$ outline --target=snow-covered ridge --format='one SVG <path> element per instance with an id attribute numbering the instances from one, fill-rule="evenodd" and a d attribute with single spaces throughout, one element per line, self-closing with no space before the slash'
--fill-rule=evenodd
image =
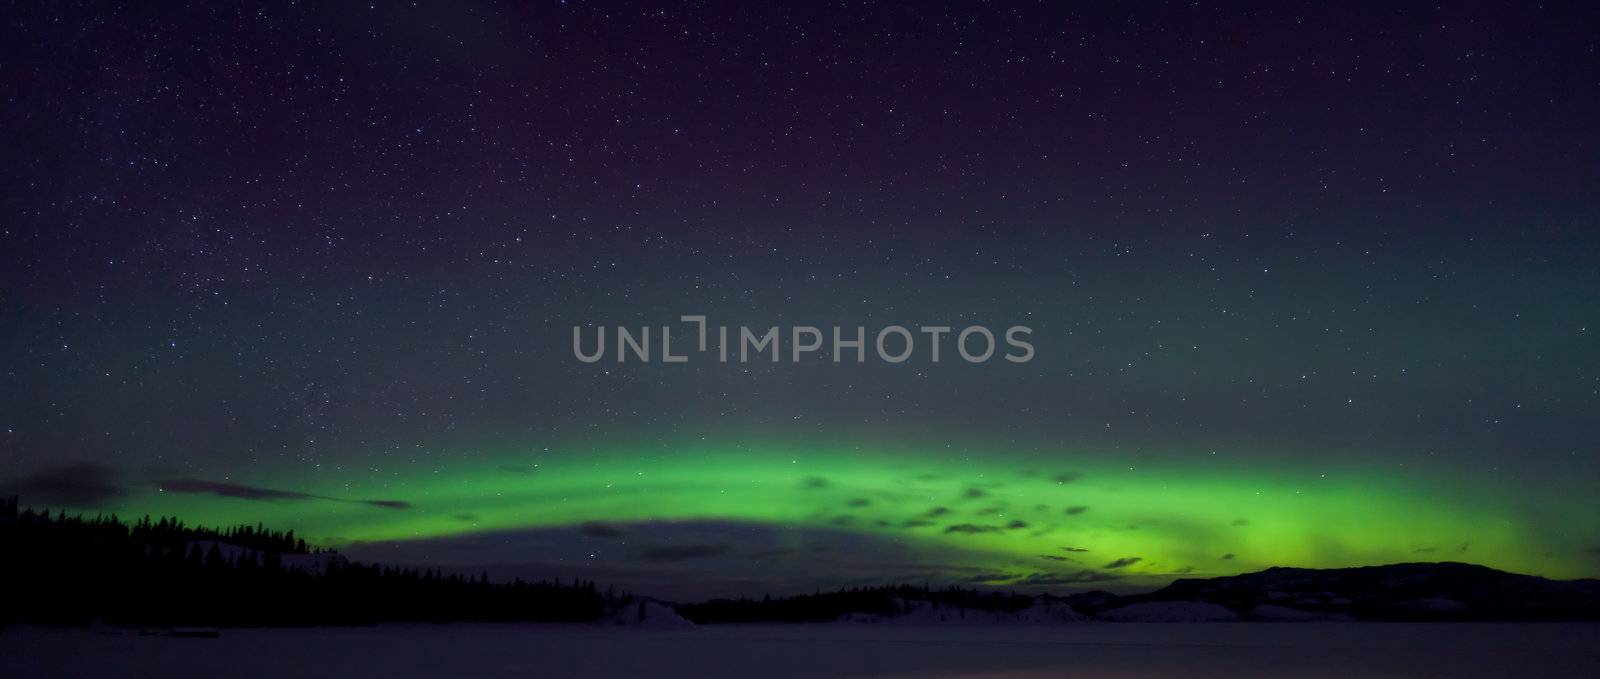
<path id="1" fill-rule="evenodd" d="M 1053 601 L 1038 600 L 1030 607 L 1017 611 L 1003 611 L 968 609 L 946 605 L 941 606 L 929 601 L 899 600 L 903 614 L 891 616 L 872 614 L 853 613 L 842 616 L 837 622 L 847 623 L 914 625 L 980 625 L 1041 624 L 1082 622 L 1087 618 L 1059 600 Z"/>
<path id="2" fill-rule="evenodd" d="M 1015 595 L 976 595 L 958 599 L 964 606 L 932 598 L 897 596 L 890 607 L 870 598 L 860 604 L 872 611 L 840 614 L 835 623 L 906 625 L 991 625 L 1084 622 L 1212 622 L 1235 621 L 1284 622 L 1371 620 L 1475 620 L 1600 620 L 1600 580 L 1558 581 L 1467 564 L 1443 562 L 1334 569 L 1272 568 L 1253 573 L 1208 579 L 1182 579 L 1159 591 L 1124 596 L 1102 591 L 1019 600 Z"/>
<path id="3" fill-rule="evenodd" d="M 611 618 L 611 625 L 622 627 L 654 629 L 673 629 L 692 628 L 696 624 L 684 618 L 671 606 L 652 599 L 642 599 L 637 602 L 622 606 L 617 614 Z"/>
<path id="4" fill-rule="evenodd" d="M 1118 622 L 1209 622 L 1237 620 L 1240 616 L 1228 608 L 1212 603 L 1185 601 L 1155 601 L 1133 604 L 1113 609 L 1100 614 L 1101 619 Z"/>

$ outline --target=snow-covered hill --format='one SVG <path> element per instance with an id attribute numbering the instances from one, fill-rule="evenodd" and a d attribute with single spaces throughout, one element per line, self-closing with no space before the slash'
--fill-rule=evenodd
<path id="1" fill-rule="evenodd" d="M 1080 612 L 1110 619 L 1129 618 L 1128 608 L 1147 616 L 1149 611 L 1178 611 L 1171 606 L 1134 608 L 1148 604 L 1206 603 L 1253 620 L 1287 621 L 1321 619 L 1429 620 L 1600 620 L 1600 580 L 1557 581 L 1535 576 L 1513 574 L 1477 565 L 1443 562 L 1332 569 L 1272 568 L 1257 572 L 1209 579 L 1181 579 L 1158 591 L 1124 597 L 1098 591 L 1064 598 Z"/>
<path id="2" fill-rule="evenodd" d="M 682 617 L 674 608 L 652 599 L 646 599 L 631 605 L 625 606 L 612 620 L 612 625 L 625 627 L 653 629 L 678 629 L 695 627 L 694 623 Z"/>
<path id="3" fill-rule="evenodd" d="M 1047 624 L 1080 622 L 1088 619 L 1059 600 L 1054 602 L 1036 601 L 1030 607 L 1017 611 L 999 611 L 968 609 L 949 606 L 936 606 L 930 601 L 899 600 L 904 614 L 892 616 L 852 613 L 841 617 L 837 622 L 850 623 L 908 625 L 980 625 Z"/>
<path id="4" fill-rule="evenodd" d="M 1186 601 L 1154 601 L 1134 604 L 1113 609 L 1100 614 L 1099 618 L 1117 622 L 1210 622 L 1235 620 L 1239 618 L 1238 614 L 1227 608 L 1213 603 Z"/>

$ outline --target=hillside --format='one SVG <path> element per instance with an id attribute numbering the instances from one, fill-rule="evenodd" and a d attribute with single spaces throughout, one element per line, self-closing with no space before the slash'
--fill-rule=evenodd
<path id="1" fill-rule="evenodd" d="M 1260 572 L 1206 579 L 1181 579 L 1155 592 L 1122 596 L 1100 590 L 1061 597 L 990 593 L 959 588 L 933 589 L 907 586 L 851 589 L 785 598 L 718 600 L 678 607 L 684 617 L 699 623 L 838 621 L 856 623 L 933 624 L 1017 624 L 1073 622 L 1091 620 L 1118 622 L 1178 622 L 1363 620 L 1400 621 L 1521 621 L 1600 620 L 1600 580 L 1561 581 L 1505 572 L 1478 565 L 1444 562 L 1333 569 L 1271 568 Z"/>
<path id="2" fill-rule="evenodd" d="M 1600 580 L 1557 581 L 1535 576 L 1510 573 L 1468 563 L 1438 562 L 1333 569 L 1271 568 L 1253 573 L 1205 579 L 1181 579 L 1155 592 L 1126 596 L 1097 592 L 1067 597 L 1068 603 L 1082 612 L 1096 615 L 1135 605 L 1158 602 L 1197 602 L 1219 605 L 1243 616 L 1271 619 L 1334 617 L 1376 620 L 1600 620 Z"/>

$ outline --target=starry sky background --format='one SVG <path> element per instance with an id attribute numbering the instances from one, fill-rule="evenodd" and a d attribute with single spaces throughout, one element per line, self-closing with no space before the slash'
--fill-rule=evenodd
<path id="1" fill-rule="evenodd" d="M 1591 10 L 1488 4 L 1431 8 L 1159 5 L 1124 9 L 996 2 L 955 6 L 460 2 L 414 5 L 61 4 L 4 11 L 0 268 L 0 486 L 31 504 L 218 523 L 267 521 L 359 558 L 528 576 L 590 577 L 666 596 L 738 595 L 908 580 L 1029 589 L 1131 588 L 1263 568 L 1457 560 L 1558 577 L 1600 576 L 1600 470 L 1594 432 L 1600 417 L 1600 132 L 1600 26 Z M 580 364 L 570 353 L 573 325 L 660 325 L 697 312 L 722 326 L 1030 325 L 1037 354 L 1032 363 L 770 364 Z"/>

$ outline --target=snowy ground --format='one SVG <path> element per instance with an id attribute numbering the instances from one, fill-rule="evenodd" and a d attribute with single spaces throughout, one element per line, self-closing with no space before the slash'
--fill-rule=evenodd
<path id="1" fill-rule="evenodd" d="M 1600 677 L 1600 624 L 1400 624 L 1320 622 L 1316 623 L 1085 623 L 1058 625 L 950 627 L 853 624 L 706 627 L 682 629 L 617 628 L 547 625 L 399 625 L 347 628 L 224 630 L 218 639 L 152 637 L 120 632 L 22 627 L 0 630 L 0 677 L 149 677 L 216 676 L 230 679 L 336 677 L 679 677 L 915 676 L 920 677 L 1169 676 L 1575 676 Z"/>

